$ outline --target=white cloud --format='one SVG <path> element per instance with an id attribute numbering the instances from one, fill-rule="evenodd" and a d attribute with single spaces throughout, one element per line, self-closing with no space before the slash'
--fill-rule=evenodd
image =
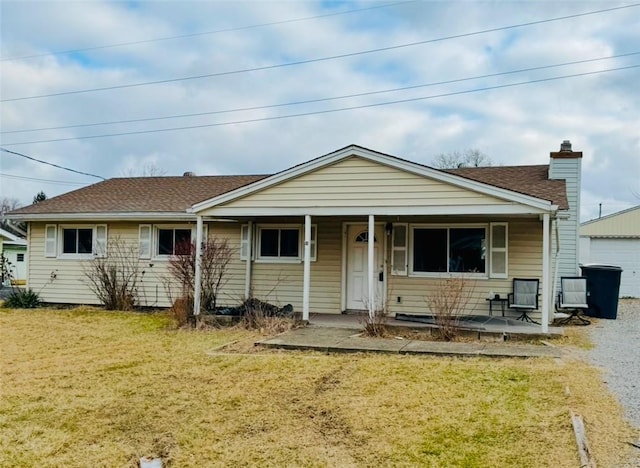
<path id="1" fill-rule="evenodd" d="M 191 170 L 199 173 L 272 173 L 353 143 L 428 164 L 438 153 L 477 147 L 499 164 L 544 164 L 563 139 L 571 139 L 575 150 L 583 151 L 583 218 L 593 216 L 600 202 L 614 211 L 639 203 L 640 157 L 640 98 L 637 93 L 638 69 L 350 111 L 252 123 L 187 130 L 7 147 L 41 159 L 112 178 L 138 165 L 153 164 L 175 175 Z M 629 9 L 316 63 L 149 86 L 2 103 L 2 130 L 11 130 L 215 111 L 337 96 L 429 83 L 630 52 L 640 39 L 636 9 Z M 615 6 L 609 2 L 533 2 L 521 3 L 419 2 L 299 22 L 89 51 L 81 53 L 2 62 L 2 99 L 230 71 L 398 45 Z M 348 8 L 367 8 L 371 3 L 336 5 L 314 2 L 41 2 L 4 1 L 2 19 L 2 56 L 8 57 L 231 28 L 319 15 Z M 313 104 L 158 121 L 2 135 L 2 143 L 138 131 L 270 117 L 427 96 L 640 63 L 640 56 L 621 59 Z M 1 153 L 2 173 L 39 178 L 89 182 L 93 180 Z M 50 196 L 67 191 L 69 187 L 2 177 L 2 195 L 15 197 L 27 204 L 40 189 Z"/>

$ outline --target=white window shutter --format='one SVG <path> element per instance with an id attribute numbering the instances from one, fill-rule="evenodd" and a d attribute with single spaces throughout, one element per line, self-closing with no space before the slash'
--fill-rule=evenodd
<path id="1" fill-rule="evenodd" d="M 45 230 L 45 257 L 56 257 L 57 253 L 57 225 L 46 225 Z"/>
<path id="2" fill-rule="evenodd" d="M 241 228 L 240 254 L 240 260 L 247 260 L 249 253 L 249 225 L 242 225 Z"/>
<path id="3" fill-rule="evenodd" d="M 139 258 L 144 259 L 151 259 L 152 235 L 152 226 L 148 224 L 141 224 L 139 227 Z"/>
<path id="4" fill-rule="evenodd" d="M 490 278 L 508 278 L 508 223 L 490 223 Z"/>
<path id="5" fill-rule="evenodd" d="M 392 244 L 392 259 L 391 269 L 392 275 L 399 276 L 406 276 L 408 272 L 408 225 L 405 223 L 393 223 Z"/>
<path id="6" fill-rule="evenodd" d="M 202 239 L 203 245 L 206 245 L 208 242 L 208 226 L 207 224 L 203 224 Z"/>
<path id="7" fill-rule="evenodd" d="M 101 257 L 107 257 L 107 225 L 97 225 L 95 232 L 94 251 L 94 255 Z"/>
<path id="8" fill-rule="evenodd" d="M 310 252 L 310 261 L 315 262 L 317 259 L 317 225 L 313 224 L 312 223 L 311 230 Z"/>

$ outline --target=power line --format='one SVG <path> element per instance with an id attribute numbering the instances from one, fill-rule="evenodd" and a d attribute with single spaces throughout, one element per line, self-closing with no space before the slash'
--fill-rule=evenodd
<path id="1" fill-rule="evenodd" d="M 501 76 L 506 75 L 553 68 L 631 56 L 639 55 L 640 51 L 616 55 L 561 63 L 495 73 L 469 77 L 389 89 L 358 93 L 353 94 L 281 103 L 232 109 L 155 117 L 133 119 L 70 125 L 29 129 L 0 131 L 0 134 L 10 134 L 87 127 L 164 120 L 211 115 L 258 110 L 322 102 L 381 94 L 454 83 Z"/>
<path id="2" fill-rule="evenodd" d="M 2 177 L 19 180 L 36 181 L 36 182 L 47 183 L 57 185 L 78 186 L 82 185 L 86 185 L 86 183 L 78 182 L 64 181 L 60 181 L 48 179 L 34 178 L 30 177 L 20 176 L 14 174 L 0 173 L 0 177 Z"/>
<path id="3" fill-rule="evenodd" d="M 640 3 L 623 6 L 564 16 L 495 28 L 420 41 L 392 46 L 324 57 L 244 69 L 184 77 L 126 84 L 80 90 L 66 91 L 62 92 L 3 99 L 0 102 L 11 102 L 34 99 L 112 90 L 137 87 L 183 81 L 232 75 L 250 72 L 270 70 L 280 68 L 358 56 L 409 47 L 459 38 L 469 37 L 494 32 L 513 29 L 574 18 L 580 17 L 640 6 Z"/>
<path id="4" fill-rule="evenodd" d="M 270 121 L 299 117 L 332 113 L 397 104 L 472 93 L 518 86 L 536 83 L 552 81 L 598 74 L 608 72 L 625 70 L 639 68 L 640 64 L 628 66 L 574 74 L 526 81 L 485 87 L 468 90 L 445 93 L 435 95 L 377 103 L 302 113 L 252 119 L 179 127 L 160 129 L 93 135 L 65 138 L 30 141 L 19 142 L 7 144 L 4 146 L 12 146 L 78 140 L 145 134 L 224 126 Z"/>
<path id="5" fill-rule="evenodd" d="M 40 163 L 61 169 L 83 175 L 85 175 L 101 179 L 106 180 L 104 177 L 93 174 L 80 171 L 45 161 L 34 158 L 25 154 L 5 149 L 6 148 L 0 148 L 0 150 L 4 152 L 22 157 Z"/>
<path id="6" fill-rule="evenodd" d="M 0 58 L 0 61 L 11 61 L 28 59 L 54 55 L 60 55 L 76 53 L 88 51 L 156 42 L 218 34 L 222 33 L 240 31 L 293 23 L 344 15 L 377 9 L 392 7 L 416 2 L 419 0 L 408 0 L 393 3 L 371 6 L 369 7 L 305 17 L 251 25 L 194 33 L 150 39 L 118 43 L 82 48 L 44 53 L 24 56 Z"/>

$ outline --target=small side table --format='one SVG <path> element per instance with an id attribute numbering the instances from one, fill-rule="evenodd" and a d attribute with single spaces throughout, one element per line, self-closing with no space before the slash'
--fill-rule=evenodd
<path id="1" fill-rule="evenodd" d="M 487 298 L 486 301 L 489 301 L 489 315 L 492 316 L 492 312 L 493 304 L 495 303 L 499 303 L 501 307 L 502 317 L 506 316 L 505 315 L 505 308 L 508 302 L 508 298 L 502 298 L 499 296 L 495 296 L 491 298 Z"/>

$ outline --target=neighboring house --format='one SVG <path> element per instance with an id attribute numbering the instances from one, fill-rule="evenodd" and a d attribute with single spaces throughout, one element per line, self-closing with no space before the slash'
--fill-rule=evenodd
<path id="1" fill-rule="evenodd" d="M 632 208 L 593 220 L 582 223 L 580 227 L 580 264 L 594 263 L 620 266 L 622 270 L 619 295 L 623 297 L 640 297 L 640 205 Z"/>
<path id="2" fill-rule="evenodd" d="M 353 145 L 269 176 L 195 176 L 110 179 L 12 212 L 9 217 L 29 222 L 29 282 L 47 302 L 96 303 L 96 299 L 86 286 L 83 270 L 95 254 L 103 254 L 107 243 L 117 238 L 134 244 L 144 276 L 140 292 L 145 306 L 170 306 L 162 281 L 167 277 L 167 262 L 180 238 L 195 241 L 214 236 L 227 239 L 236 251 L 221 302 L 234 305 L 249 295 L 280 304 L 290 303 L 308 319 L 309 312 L 328 313 L 377 308 L 387 303 L 390 313 L 428 313 L 426 299 L 445 275 L 463 276 L 476 280 L 468 312 L 488 314 L 487 297 L 491 291 L 505 297 L 511 290 L 513 277 L 540 278 L 543 327 L 552 319 L 554 264 L 571 265 L 571 275 L 577 274 L 577 217 L 579 199 L 567 188 L 571 183 L 579 193 L 581 152 L 573 152 L 567 141 L 560 152 L 551 152 L 550 165 L 470 168 L 439 170 Z M 555 232 L 566 232 L 575 244 L 557 254 L 553 249 Z M 562 167 L 562 180 L 552 177 Z"/>
<path id="3" fill-rule="evenodd" d="M 2 283 L 8 285 L 25 285 L 27 277 L 26 266 L 27 241 L 17 236 L 10 232 L 0 228 L 0 253 L 6 260 L 7 271 L 10 277 L 1 279 Z"/>

